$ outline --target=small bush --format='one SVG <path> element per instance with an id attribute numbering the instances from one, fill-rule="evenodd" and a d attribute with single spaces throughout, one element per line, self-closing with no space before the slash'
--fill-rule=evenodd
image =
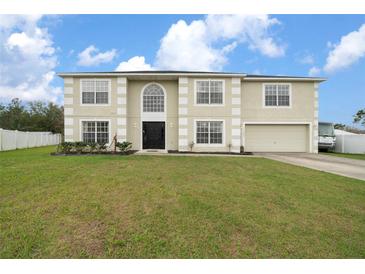
<path id="1" fill-rule="evenodd" d="M 123 142 L 117 142 L 116 144 L 116 148 L 117 146 L 119 150 L 124 153 L 128 152 L 131 148 L 132 147 L 132 143 L 130 142 L 125 141 Z"/>
<path id="2" fill-rule="evenodd" d="M 76 152 L 79 153 L 83 152 L 87 146 L 87 143 L 83 142 L 76 142 L 74 143 Z"/>
<path id="3" fill-rule="evenodd" d="M 102 153 L 107 151 L 107 144 L 105 143 L 100 143 L 92 142 L 88 143 L 79 141 L 75 142 L 63 142 L 58 145 L 57 152 L 60 153 L 68 154 L 72 154 L 79 153 L 77 154 L 88 153 Z M 123 142 L 119 143 L 119 141 L 116 145 L 122 153 L 123 152 L 127 152 L 131 147 L 132 143 L 128 142 Z"/>
<path id="4" fill-rule="evenodd" d="M 97 145 L 99 145 L 95 142 L 91 143 L 88 144 L 89 148 L 89 149 L 91 153 L 96 151 L 97 149 Z"/>
<path id="5" fill-rule="evenodd" d="M 98 153 L 105 151 L 106 151 L 107 145 L 106 147 L 106 143 L 100 143 L 99 145 L 99 142 L 96 146 L 96 149 Z"/>
<path id="6" fill-rule="evenodd" d="M 59 147 L 60 151 L 63 153 L 70 153 L 74 146 L 74 143 L 72 142 L 62 142 Z"/>

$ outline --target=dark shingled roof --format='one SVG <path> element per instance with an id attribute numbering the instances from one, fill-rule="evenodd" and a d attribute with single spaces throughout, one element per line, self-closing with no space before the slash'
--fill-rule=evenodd
<path id="1" fill-rule="evenodd" d="M 234 72 L 219 72 L 213 71 L 215 72 L 207 71 L 189 71 L 161 70 L 148 70 L 142 71 L 104 71 L 100 72 L 96 71 L 80 72 L 62 72 L 65 73 L 88 73 L 92 74 L 97 73 L 104 74 L 102 73 L 109 74 L 119 74 L 124 73 L 128 74 L 133 73 L 139 73 L 154 74 L 158 73 L 165 74 L 163 73 L 170 74 L 181 74 L 185 73 L 194 74 L 236 74 L 241 75 L 239 74 L 244 74 L 246 73 Z"/>
<path id="2" fill-rule="evenodd" d="M 318 80 L 323 81 L 327 79 L 320 77 L 306 77 L 300 76 L 278 75 L 262 75 L 248 74 L 241 72 L 228 72 L 206 71 L 200 71 L 166 70 L 144 70 L 142 71 L 105 71 L 99 72 L 95 71 L 81 72 L 62 72 L 56 73 L 60 76 L 70 75 L 85 74 L 85 75 L 90 74 L 90 75 L 95 74 L 107 74 L 105 75 L 116 74 L 120 75 L 123 74 L 147 74 L 145 75 L 152 74 L 150 75 L 157 74 L 192 74 L 203 75 L 205 74 L 210 75 L 214 74 L 219 75 L 227 75 L 232 76 L 237 75 L 237 77 L 244 77 L 248 79 L 251 78 L 260 78 L 264 79 L 266 78 L 289 79 L 293 79 L 314 80 L 314 81 Z"/>
<path id="3" fill-rule="evenodd" d="M 261 75 L 247 74 L 246 77 L 248 78 L 252 77 L 253 78 L 281 78 L 285 79 L 286 78 L 294 78 L 311 79 L 318 79 L 318 77 L 310 77 L 296 76 L 280 75 Z"/>

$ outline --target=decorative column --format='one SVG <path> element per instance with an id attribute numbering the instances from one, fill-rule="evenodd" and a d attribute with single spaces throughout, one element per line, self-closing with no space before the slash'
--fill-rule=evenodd
<path id="1" fill-rule="evenodd" d="M 312 153 L 318 153 L 318 118 L 319 114 L 318 95 L 318 88 L 319 84 L 318 83 L 314 83 L 314 116 L 312 128 Z"/>
<path id="2" fill-rule="evenodd" d="M 127 140 L 127 78 L 125 77 L 118 77 L 117 80 L 117 138 L 118 142 L 123 142 Z"/>
<path id="3" fill-rule="evenodd" d="M 188 151 L 189 149 L 188 138 L 188 78 L 184 77 L 179 77 L 178 88 L 178 141 L 178 147 L 179 151 Z"/>
<path id="4" fill-rule="evenodd" d="M 234 152 L 240 152 L 241 140 L 241 79 L 239 78 L 232 78 L 231 85 L 232 83 L 231 94 L 231 101 L 232 109 L 231 116 L 232 114 L 231 123 L 231 151 Z"/>
<path id="5" fill-rule="evenodd" d="M 73 119 L 74 111 L 73 107 L 74 89 L 74 81 L 72 77 L 68 77 L 64 78 L 64 141 L 69 142 L 77 141 L 76 140 L 75 136 L 74 138 L 74 133 L 73 129 L 74 125 L 74 117 Z"/>

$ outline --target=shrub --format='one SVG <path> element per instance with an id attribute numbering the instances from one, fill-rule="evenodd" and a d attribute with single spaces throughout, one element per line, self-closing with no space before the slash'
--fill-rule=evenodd
<path id="1" fill-rule="evenodd" d="M 96 151 L 97 149 L 97 143 L 93 142 L 92 143 L 88 143 L 89 148 L 91 153 Z"/>
<path id="2" fill-rule="evenodd" d="M 120 151 L 124 153 L 130 150 L 132 146 L 132 143 L 130 142 L 125 141 L 123 142 L 118 142 L 116 143 L 116 147 L 118 147 Z"/>
<path id="3" fill-rule="evenodd" d="M 87 143 L 83 142 L 76 142 L 74 143 L 75 145 L 75 149 L 77 153 L 80 153 L 84 151 L 87 145 Z"/>
<path id="4" fill-rule="evenodd" d="M 106 147 L 106 143 L 98 143 L 96 146 L 97 153 L 98 151 L 99 153 L 103 151 L 106 151 L 107 145 Z"/>
<path id="5" fill-rule="evenodd" d="M 67 154 L 80 153 L 99 153 L 103 152 L 107 150 L 107 144 L 105 143 L 95 143 L 97 142 L 88 143 L 79 141 L 77 142 L 63 142 L 58 145 L 57 151 L 63 153 Z M 130 146 L 126 146 L 125 150 L 129 150 Z"/>
<path id="6" fill-rule="evenodd" d="M 71 151 L 74 147 L 74 143 L 72 142 L 63 142 L 60 144 L 60 148 L 61 152 L 66 153 L 70 153 Z"/>

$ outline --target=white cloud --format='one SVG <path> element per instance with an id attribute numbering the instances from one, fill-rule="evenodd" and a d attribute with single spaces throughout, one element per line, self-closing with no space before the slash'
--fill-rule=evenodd
<path id="1" fill-rule="evenodd" d="M 153 70 L 153 67 L 149 64 L 145 63 L 145 57 L 141 56 L 136 56 L 131 58 L 127 61 L 121 62 L 116 69 L 116 71 L 136 71 L 149 70 Z"/>
<path id="2" fill-rule="evenodd" d="M 29 81 L 25 81 L 16 86 L 0 86 L 0 97 L 8 99 L 15 98 L 19 98 L 23 100 L 29 101 L 36 100 L 49 100 L 53 102 L 57 102 L 58 96 L 62 95 L 62 91 L 61 87 L 55 87 L 51 86 L 51 82 L 52 82 L 55 76 L 55 71 L 51 71 L 41 76 L 41 79 L 37 80 L 36 84 L 34 84 Z"/>
<path id="3" fill-rule="evenodd" d="M 55 76 L 54 68 L 57 64 L 56 50 L 53 45 L 52 37 L 49 34 L 47 29 L 39 27 L 39 23 L 42 17 L 38 15 L 20 16 L 22 15 L 0 15 L 0 50 L 1 54 L 0 65 L 0 99 L 11 99 L 15 97 L 25 100 L 47 100 L 56 101 L 61 92 L 60 88 L 52 86 L 52 82 Z"/>
<path id="4" fill-rule="evenodd" d="M 312 67 L 311 67 L 308 73 L 309 76 L 318 76 L 320 74 L 321 70 L 321 69 L 315 66 L 314 66 Z"/>
<path id="5" fill-rule="evenodd" d="M 206 23 L 203 20 L 193 21 L 189 26 L 185 21 L 181 20 L 171 26 L 166 35 L 162 38 L 160 47 L 157 53 L 157 59 L 156 61 L 157 67 L 164 69 L 198 70 L 220 70 L 222 66 L 226 63 L 226 59 L 222 50 L 211 47 L 210 37 L 208 36 Z"/>
<path id="6" fill-rule="evenodd" d="M 161 44 L 156 57 L 156 67 L 163 69 L 211 70 L 221 70 L 227 62 L 227 54 L 233 50 L 240 44 L 247 44 L 249 49 L 259 52 L 268 57 L 279 57 L 285 55 L 285 46 L 278 44 L 270 34 L 269 32 L 272 27 L 280 23 L 277 19 L 264 15 L 259 16 L 245 15 L 209 15 L 203 20 L 197 20 L 187 24 L 183 19 L 172 25 L 166 34 L 161 40 Z"/>
<path id="7" fill-rule="evenodd" d="M 315 61 L 314 58 L 314 56 L 310 54 L 307 54 L 303 56 L 298 58 L 297 61 L 302 64 L 309 65 L 313 65 Z"/>
<path id="8" fill-rule="evenodd" d="M 117 53 L 116 49 L 112 49 L 108 51 L 103 52 L 99 52 L 99 49 L 94 46 L 95 45 L 91 45 L 78 54 L 78 60 L 77 64 L 80 66 L 96 66 L 102 63 L 107 63 L 111 61 L 115 58 Z"/>
<path id="9" fill-rule="evenodd" d="M 266 15 L 208 15 L 205 21 L 207 26 L 208 34 L 210 36 L 215 40 L 224 39 L 233 39 L 243 43 L 247 43 L 250 49 L 257 50 L 262 54 L 269 57 L 279 57 L 285 55 L 285 47 L 277 44 L 269 33 L 270 28 L 281 23 L 275 18 L 271 18 Z"/>
<path id="10" fill-rule="evenodd" d="M 328 43 L 331 46 L 332 50 L 330 51 L 325 63 L 324 70 L 325 72 L 330 73 L 334 72 L 338 70 L 346 68 L 358 61 L 361 58 L 365 56 L 365 23 L 359 29 L 359 30 L 351 32 L 344 36 L 342 36 L 339 44 L 335 45 Z"/>

